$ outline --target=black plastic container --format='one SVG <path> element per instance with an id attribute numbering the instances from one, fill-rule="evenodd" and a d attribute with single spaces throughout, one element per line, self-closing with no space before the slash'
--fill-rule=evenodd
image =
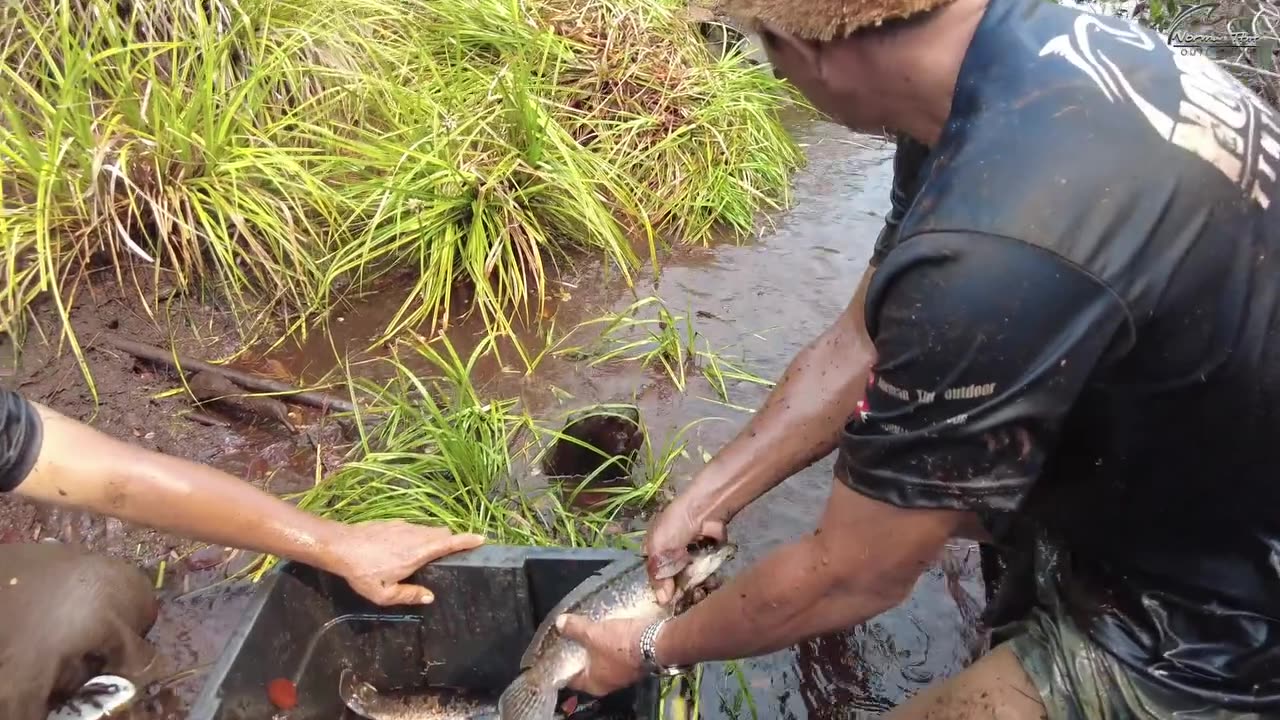
<path id="1" fill-rule="evenodd" d="M 269 701 L 266 688 L 271 680 L 283 677 L 296 683 L 299 704 L 283 716 L 291 720 L 337 720 L 348 717 L 336 690 L 341 669 L 350 667 L 378 688 L 422 689 L 452 687 L 498 694 L 519 673 L 519 661 L 541 620 L 584 579 L 627 554 L 608 550 L 484 546 L 434 562 L 417 572 L 413 579 L 435 592 L 435 602 L 421 607 L 380 608 L 354 593 L 343 579 L 304 565 L 288 562 L 265 578 L 194 705 L 189 720 L 270 720 L 280 712 Z M 652 681 L 606 699 L 610 707 L 620 707 L 637 720 L 651 720 L 658 716 L 658 685 Z"/>

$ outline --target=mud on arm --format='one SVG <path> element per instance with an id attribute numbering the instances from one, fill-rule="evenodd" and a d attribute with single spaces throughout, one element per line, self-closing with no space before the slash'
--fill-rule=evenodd
<path id="1" fill-rule="evenodd" d="M 683 664 L 748 657 L 774 652 L 810 638 L 851 627 L 894 607 L 907 597 L 920 573 L 937 557 L 944 543 L 964 519 L 964 513 L 945 510 L 908 510 L 887 505 L 858 494 L 841 483 L 836 483 L 819 529 L 813 534 L 779 548 L 663 627 L 656 648 L 657 659 L 664 664 Z"/>
<path id="2" fill-rule="evenodd" d="M 814 636 L 860 623 L 904 600 L 923 569 L 936 559 L 944 542 L 981 512 L 1016 512 L 1036 481 L 1065 417 L 1110 350 L 1123 351 L 1132 333 L 1124 304 L 1102 283 L 1042 249 L 998 237 L 941 234 L 898 248 L 880 268 L 867 294 L 868 329 L 879 352 L 866 415 L 843 429 L 834 488 L 819 529 L 812 535 L 780 548 L 665 627 L 658 640 L 658 659 L 664 663 L 685 663 L 742 657 L 777 650 Z"/>
<path id="3" fill-rule="evenodd" d="M 776 386 L 742 431 L 714 456 L 684 493 L 687 501 L 725 522 L 769 489 L 830 453 L 835 447 L 844 423 L 853 415 L 863 397 L 875 350 L 865 332 L 863 309 L 866 288 L 875 270 L 869 266 L 848 306 L 830 327 L 803 348 L 789 364 Z"/>
<path id="4" fill-rule="evenodd" d="M 864 398 L 865 385 L 876 353 L 865 327 L 865 295 L 876 267 L 896 244 L 899 226 L 915 197 L 930 148 L 900 134 L 893 161 L 894 175 L 889 210 L 869 264 L 845 310 L 825 332 L 806 345 L 790 362 L 778 384 L 742 432 L 713 458 L 686 493 L 697 497 L 710 513 L 726 521 L 749 503 L 791 475 L 812 464 L 835 449 L 840 430 Z"/>

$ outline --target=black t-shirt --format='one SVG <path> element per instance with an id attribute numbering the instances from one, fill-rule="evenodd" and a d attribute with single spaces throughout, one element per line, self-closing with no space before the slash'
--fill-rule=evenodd
<path id="1" fill-rule="evenodd" d="M 39 417 L 32 405 L 17 393 L 0 387 L 0 492 L 10 492 L 24 481 L 36 462 L 42 440 L 42 428 Z"/>
<path id="2" fill-rule="evenodd" d="M 1051 579 L 1069 614 L 1105 649 L 1147 678 L 1219 706 L 1280 711 L 1280 215 L 1280 117 L 1210 60 L 1168 47 L 1158 35 L 1121 19 L 1097 16 L 1042 0 L 992 0 L 962 64 L 950 118 L 921 167 L 917 192 L 867 292 L 866 321 L 879 356 L 867 393 L 868 410 L 847 426 L 838 468 L 857 491 L 905 507 L 975 509 L 1003 543 L 1014 528 L 1034 527 L 1064 561 Z"/>

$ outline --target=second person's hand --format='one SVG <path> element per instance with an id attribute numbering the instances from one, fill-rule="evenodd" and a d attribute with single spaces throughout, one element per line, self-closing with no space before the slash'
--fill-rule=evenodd
<path id="1" fill-rule="evenodd" d="M 445 556 L 478 547 L 485 542 L 483 536 L 472 534 L 455 534 L 447 529 L 420 525 L 398 520 L 370 522 L 341 526 L 327 554 L 329 558 L 326 569 L 345 578 L 354 590 L 380 606 L 426 604 L 434 600 L 434 594 L 426 587 L 401 582 L 424 565 Z"/>

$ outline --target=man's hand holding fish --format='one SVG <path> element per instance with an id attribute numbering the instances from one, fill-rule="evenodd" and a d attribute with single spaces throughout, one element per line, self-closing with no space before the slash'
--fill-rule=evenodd
<path id="1" fill-rule="evenodd" d="M 594 623 L 581 616 L 565 614 L 556 619 L 556 627 L 565 637 L 590 650 L 589 664 L 571 681 L 571 686 L 580 691 L 601 697 L 615 690 L 635 684 L 645 675 L 640 647 L 641 636 L 649 624 L 648 619 L 612 619 Z"/>
<path id="2" fill-rule="evenodd" d="M 568 682 L 569 687 L 598 696 L 630 686 L 644 674 L 642 635 L 651 628 L 650 661 L 660 668 L 757 656 L 780 650 L 810 638 L 857 625 L 897 605 L 907 597 L 920 573 L 937 557 L 947 539 L 960 531 L 967 521 L 966 512 L 899 508 L 855 492 L 843 482 L 835 482 L 822 521 L 815 532 L 778 548 L 682 613 L 657 626 L 657 621 L 607 620 L 593 623 L 583 617 L 569 617 L 562 632 L 586 649 L 588 658 L 584 668 Z"/>

